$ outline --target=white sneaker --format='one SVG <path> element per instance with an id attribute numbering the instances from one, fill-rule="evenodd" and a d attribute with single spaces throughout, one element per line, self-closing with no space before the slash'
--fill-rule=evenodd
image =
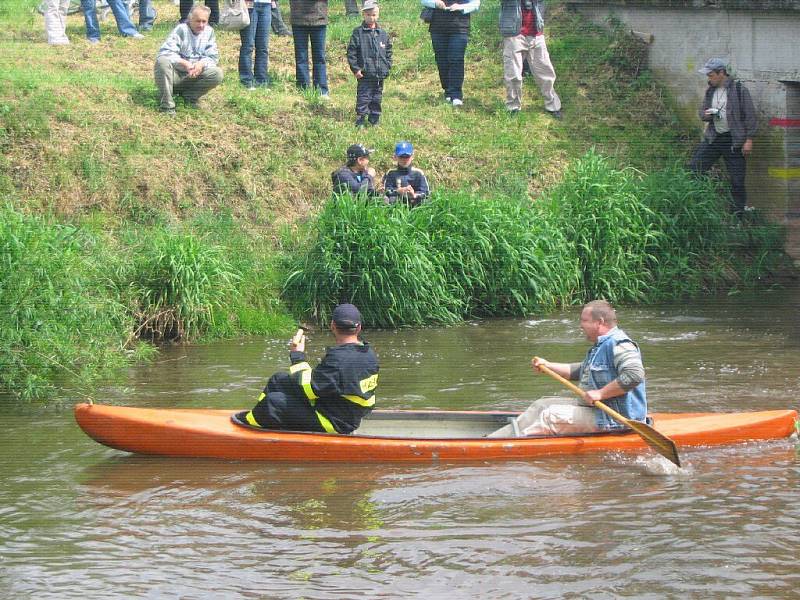
<path id="1" fill-rule="evenodd" d="M 129 36 L 130 37 L 134 39 L 144 39 L 145 36 L 140 33 L 137 32 Z"/>
<path id="2" fill-rule="evenodd" d="M 463 101 L 461 99 L 455 98 L 456 99 L 452 99 L 452 105 L 455 107 L 461 106 L 463 105 Z"/>

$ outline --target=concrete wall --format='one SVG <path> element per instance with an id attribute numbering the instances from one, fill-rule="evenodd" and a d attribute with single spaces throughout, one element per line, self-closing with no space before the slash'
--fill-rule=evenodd
<path id="1" fill-rule="evenodd" d="M 733 72 L 750 90 L 759 113 L 760 129 L 748 166 L 747 182 L 749 203 L 766 212 L 775 220 L 786 224 L 789 230 L 786 250 L 800 262 L 800 0 L 570 0 L 567 4 L 602 26 L 612 15 L 634 30 L 652 35 L 649 57 L 650 68 L 670 90 L 677 101 L 682 118 L 698 127 L 698 137 L 703 127 L 696 115 L 706 86 L 706 77 L 696 72 L 709 57 L 720 57 L 728 60 Z"/>

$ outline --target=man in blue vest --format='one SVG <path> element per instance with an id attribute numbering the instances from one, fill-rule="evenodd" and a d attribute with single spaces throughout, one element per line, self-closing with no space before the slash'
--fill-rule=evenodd
<path id="1" fill-rule="evenodd" d="M 537 358 L 531 360 L 535 373 L 543 366 L 568 379 L 577 381 L 584 394 L 582 398 L 546 398 L 538 400 L 512 423 L 492 433 L 487 437 L 505 437 L 589 433 L 620 429 L 625 427 L 594 406 L 595 401 L 600 401 L 630 419 L 644 422 L 647 414 L 645 383 L 645 373 L 639 348 L 618 326 L 615 310 L 607 301 L 595 300 L 586 304 L 581 312 L 580 325 L 586 337 L 593 344 L 582 363 L 557 363 Z"/>

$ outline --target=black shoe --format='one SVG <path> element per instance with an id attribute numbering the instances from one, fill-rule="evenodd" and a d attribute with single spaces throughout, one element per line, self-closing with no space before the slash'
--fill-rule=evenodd
<path id="1" fill-rule="evenodd" d="M 366 126 L 365 119 L 365 117 L 366 116 L 362 115 L 357 118 L 355 122 L 355 126 L 358 128 L 362 128 Z"/>
<path id="2" fill-rule="evenodd" d="M 553 111 L 546 111 L 549 115 L 558 120 L 562 120 L 563 118 L 562 112 L 560 110 L 557 110 Z"/>
<path id="3" fill-rule="evenodd" d="M 380 115 L 373 114 L 369 114 L 368 121 L 370 125 L 374 126 L 378 125 L 380 119 Z"/>

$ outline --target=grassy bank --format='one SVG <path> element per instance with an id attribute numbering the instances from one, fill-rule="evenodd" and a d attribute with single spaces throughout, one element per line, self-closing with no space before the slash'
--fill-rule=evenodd
<path id="1" fill-rule="evenodd" d="M 243 334 L 284 332 L 292 326 L 286 303 L 294 315 L 324 319 L 333 302 L 351 298 L 363 305 L 372 324 L 449 323 L 468 316 L 525 314 L 599 295 L 623 301 L 644 301 L 717 290 L 760 278 L 772 264 L 777 233 L 768 228 L 731 229 L 717 192 L 683 179 L 677 187 L 671 165 L 681 161 L 696 135 L 681 129 L 648 72 L 641 69 L 641 47 L 587 24 L 551 1 L 547 41 L 558 75 L 556 87 L 564 102 L 564 121 L 547 117 L 534 84 L 525 83 L 523 113 L 513 118 L 505 112 L 496 0 L 487 0 L 475 16 L 468 50 L 464 108 L 457 110 L 442 101 L 429 38 L 415 2 L 383 0 L 382 23 L 393 34 L 395 65 L 386 85 L 382 126 L 358 132 L 353 128 L 355 84 L 343 56 L 354 20 L 345 18 L 342 2 L 332 2 L 328 39 L 330 102 L 296 91 L 291 38 L 270 39 L 270 90 L 245 91 L 237 81 L 238 34 L 218 32 L 225 83 L 206 97 L 200 112 L 180 106 L 176 119 L 159 115 L 151 70 L 157 49 L 176 21 L 177 9 L 171 2 L 155 0 L 159 16 L 155 30 L 140 41 L 120 37 L 111 21 L 102 24 L 103 40 L 95 47 L 85 41 L 82 15 L 69 17 L 70 47 L 48 47 L 35 0 L 4 0 L 0 6 L 0 191 L 4 215 L 0 326 L 0 387 L 22 398 L 46 397 L 54 384 L 87 385 L 106 370 L 151 353 L 148 341 L 205 339 Z M 431 206 L 412 212 L 373 206 L 328 204 L 331 171 L 343 162 L 345 147 L 357 141 L 376 149 L 372 161 L 379 173 L 390 167 L 394 143 L 409 138 L 437 194 Z M 733 260 L 732 247 L 750 258 Z M 619 218 L 625 223 L 624 233 L 614 234 Z"/>

